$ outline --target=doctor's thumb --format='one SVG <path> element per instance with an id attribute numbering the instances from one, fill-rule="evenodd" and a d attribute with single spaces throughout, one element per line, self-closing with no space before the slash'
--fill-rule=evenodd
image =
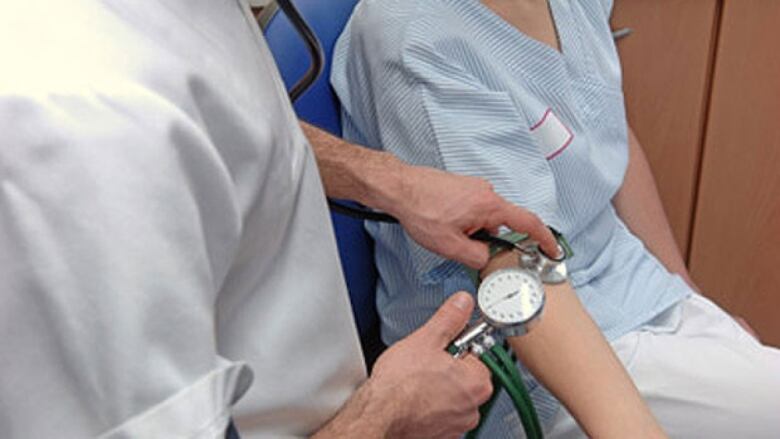
<path id="1" fill-rule="evenodd" d="M 424 342 L 432 345 L 438 349 L 442 349 L 449 345 L 452 340 L 461 332 L 469 321 L 474 305 L 474 301 L 471 295 L 465 292 L 458 292 L 449 297 L 431 318 L 417 332 L 417 336 L 425 340 Z"/>

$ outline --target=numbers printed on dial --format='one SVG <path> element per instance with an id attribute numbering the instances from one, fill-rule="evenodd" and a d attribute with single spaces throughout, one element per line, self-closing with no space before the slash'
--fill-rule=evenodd
<path id="1" fill-rule="evenodd" d="M 525 270 L 517 268 L 511 268 L 494 272 L 483 281 L 478 290 L 478 304 L 483 314 L 489 319 L 497 323 L 508 325 L 522 324 L 534 317 L 543 305 L 544 297 L 541 283 L 537 277 Z"/>

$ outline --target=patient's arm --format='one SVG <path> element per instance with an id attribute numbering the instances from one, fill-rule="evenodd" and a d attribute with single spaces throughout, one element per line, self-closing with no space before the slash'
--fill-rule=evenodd
<path id="1" fill-rule="evenodd" d="M 670 272 L 680 275 L 695 291 L 700 292 L 690 276 L 680 251 L 675 241 L 661 202 L 649 164 L 638 140 L 632 130 L 629 128 L 629 149 L 630 153 L 629 164 L 622 187 L 613 199 L 613 203 L 619 215 L 629 228 Z M 735 316 L 736 321 L 755 338 L 759 339 L 758 333 L 741 317 Z"/>
<path id="2" fill-rule="evenodd" d="M 698 290 L 691 279 L 680 251 L 677 246 L 661 202 L 649 164 L 636 136 L 629 128 L 629 163 L 623 183 L 613 202 L 618 214 L 633 233 L 642 240 L 645 245 L 670 272 L 678 274 L 694 289 Z"/>
<path id="3" fill-rule="evenodd" d="M 477 269 L 482 268 L 488 260 L 488 251 L 485 244 L 468 239 L 468 235 L 482 228 L 491 230 L 504 225 L 514 230 L 530 233 L 551 255 L 558 250 L 552 235 L 537 216 L 522 208 L 505 200 L 496 193 L 490 183 L 480 178 L 458 175 L 431 168 L 411 165 L 403 162 L 390 153 L 378 151 L 348 143 L 306 123 L 300 123 L 312 145 L 326 192 L 330 197 L 351 199 L 395 215 L 413 239 L 424 247 L 449 259 L 453 259 Z"/>
<path id="4" fill-rule="evenodd" d="M 647 438 L 666 437 L 645 404 L 627 373 L 598 328 L 587 313 L 569 284 L 555 286 L 546 285 L 546 306 L 540 322 L 527 335 L 509 338 L 511 347 L 536 378 L 546 386 L 566 407 L 589 437 L 606 438 Z M 482 273 L 483 277 L 495 269 L 517 265 L 517 257 L 514 253 L 506 252 L 493 259 Z"/>

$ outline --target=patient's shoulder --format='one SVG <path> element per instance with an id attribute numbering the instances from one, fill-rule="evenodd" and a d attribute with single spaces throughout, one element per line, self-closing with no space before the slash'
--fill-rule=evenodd
<path id="1" fill-rule="evenodd" d="M 404 49 L 410 46 L 434 46 L 435 42 L 445 38 L 452 38 L 455 30 L 461 28 L 456 22 L 458 16 L 452 13 L 450 5 L 438 0 L 363 0 L 357 6 L 345 33 L 354 42 L 359 42 L 359 46 L 365 51 L 364 55 L 374 57 L 381 56 L 400 57 Z"/>

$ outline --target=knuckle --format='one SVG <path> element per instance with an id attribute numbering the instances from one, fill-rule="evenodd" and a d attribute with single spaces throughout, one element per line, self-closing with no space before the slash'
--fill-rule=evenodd
<path id="1" fill-rule="evenodd" d="M 465 423 L 466 431 L 469 431 L 474 429 L 479 425 L 480 417 L 479 412 L 475 410 L 468 416 Z"/>
<path id="2" fill-rule="evenodd" d="M 464 390 L 471 396 L 470 403 L 475 406 L 478 406 L 489 399 L 493 392 L 492 382 L 490 373 L 483 365 L 479 364 L 480 367 L 472 366 L 468 372 L 470 379 L 462 381 Z"/>
<path id="3" fill-rule="evenodd" d="M 462 248 L 463 250 L 454 255 L 453 258 L 473 268 L 480 268 L 486 264 L 487 264 L 489 258 L 489 254 L 487 250 L 479 246 L 470 246 Z"/>
<path id="4" fill-rule="evenodd" d="M 438 319 L 430 322 L 428 331 L 430 336 L 436 339 L 444 339 L 448 336 L 448 332 L 446 329 L 450 320 L 447 315 L 441 315 Z"/>
<path id="5" fill-rule="evenodd" d="M 465 357 L 462 362 L 464 365 L 471 380 L 478 381 L 483 379 L 490 374 L 489 373 L 488 369 L 483 365 L 479 359 L 472 354 Z"/>
<path id="6" fill-rule="evenodd" d="M 474 394 L 477 399 L 477 404 L 481 404 L 489 399 L 493 393 L 493 388 L 492 384 L 490 380 L 484 380 L 478 384 L 475 390 Z"/>
<path id="7" fill-rule="evenodd" d="M 477 192 L 493 192 L 494 188 L 492 183 L 486 179 L 481 177 L 472 177 L 472 181 L 473 187 L 477 189 L 476 193 Z"/>
<path id="8" fill-rule="evenodd" d="M 517 217 L 521 219 L 531 227 L 538 227 L 542 225 L 541 221 L 537 215 L 519 206 L 514 206 L 516 207 Z"/>
<path id="9" fill-rule="evenodd" d="M 464 374 L 481 364 L 473 355 L 474 354 L 470 354 L 463 357 L 460 362 L 463 366 Z"/>
<path id="10" fill-rule="evenodd" d="M 482 373 L 483 379 L 484 381 L 488 382 L 492 382 L 492 374 L 491 372 L 484 364 L 480 363 L 480 369 Z"/>

